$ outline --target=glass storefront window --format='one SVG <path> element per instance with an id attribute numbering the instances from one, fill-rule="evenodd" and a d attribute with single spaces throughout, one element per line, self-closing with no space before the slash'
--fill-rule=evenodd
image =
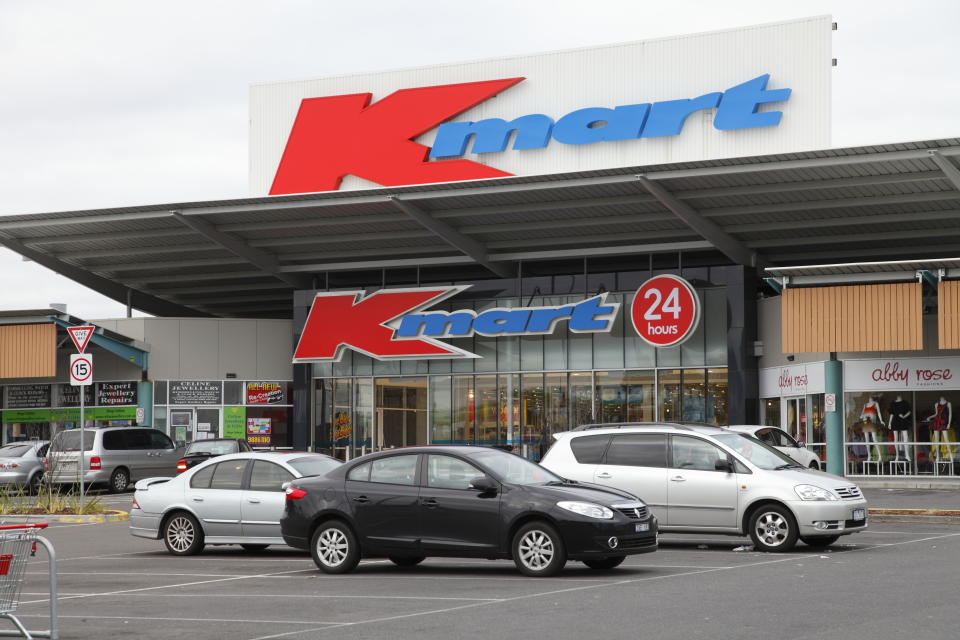
<path id="1" fill-rule="evenodd" d="M 520 409 L 520 379 L 517 374 L 499 376 L 499 387 L 498 391 L 499 399 L 499 427 L 497 437 L 498 443 L 506 443 L 512 445 L 518 444 L 521 436 L 519 427 Z"/>
<path id="2" fill-rule="evenodd" d="M 658 370 L 658 397 L 660 405 L 659 420 L 665 422 L 674 422 L 682 420 L 681 403 L 681 370 L 676 369 L 672 370 Z"/>
<path id="3" fill-rule="evenodd" d="M 544 386 L 546 392 L 545 405 L 545 420 L 547 434 L 557 433 L 566 430 L 568 426 L 567 395 L 567 373 L 546 373 Z"/>
<path id="4" fill-rule="evenodd" d="M 461 444 L 473 443 L 475 439 L 474 427 L 475 423 L 475 394 L 473 380 L 473 376 L 452 376 L 452 423 L 451 442 Z"/>
<path id="5" fill-rule="evenodd" d="M 354 411 L 353 438 L 357 456 L 370 452 L 372 447 L 373 429 L 373 405 L 374 391 L 372 378 L 354 380 Z"/>
<path id="6" fill-rule="evenodd" d="M 547 447 L 545 425 L 545 407 L 544 374 L 524 374 L 521 379 L 522 388 L 521 411 L 521 455 L 529 459 L 537 461 L 541 458 Z"/>
<path id="7" fill-rule="evenodd" d="M 585 424 L 595 423 L 593 404 L 594 391 L 593 386 L 593 374 L 589 372 L 571 372 L 569 376 L 570 429 Z"/>
<path id="8" fill-rule="evenodd" d="M 960 415 L 954 412 L 960 411 L 960 391 L 954 390 L 915 392 L 913 405 L 916 429 L 916 440 L 927 444 L 916 447 L 916 463 L 919 471 L 941 475 L 957 475 L 960 470 L 960 457 L 957 444 L 960 425 Z"/>
<path id="9" fill-rule="evenodd" d="M 477 443 L 483 445 L 497 444 L 497 416 L 498 412 L 497 379 L 496 375 L 477 375 L 475 379 L 474 399 L 475 407 L 475 421 L 477 433 Z"/>
<path id="10" fill-rule="evenodd" d="M 624 422 L 640 422 L 653 421 L 655 409 L 654 397 L 655 389 L 653 371 L 618 371 L 614 372 L 596 372 L 596 402 L 598 421 L 605 423 Z"/>
<path id="11" fill-rule="evenodd" d="M 449 444 L 453 440 L 452 435 L 451 376 L 431 376 L 430 381 L 431 411 L 431 435 L 430 442 L 437 444 Z"/>
<path id="12" fill-rule="evenodd" d="M 704 369 L 683 369 L 682 374 L 683 393 L 682 408 L 682 417 L 683 421 L 703 423 L 707 422 L 706 413 L 706 381 Z"/>
<path id="13" fill-rule="evenodd" d="M 780 427 L 780 420 L 781 402 L 780 398 L 766 398 L 761 401 L 763 409 L 762 425 Z"/>
<path id="14" fill-rule="evenodd" d="M 726 369 L 708 369 L 707 374 L 706 422 L 713 425 L 725 425 L 729 424 L 728 413 L 728 382 Z"/>
<path id="15" fill-rule="evenodd" d="M 598 333 L 593 335 L 594 368 L 622 368 L 624 364 L 624 345 L 623 341 L 625 317 L 629 314 L 629 309 L 624 308 L 621 304 L 621 308 L 616 318 L 610 333 Z M 617 294 L 608 294 L 606 298 L 606 304 L 622 303 L 622 296 Z"/>

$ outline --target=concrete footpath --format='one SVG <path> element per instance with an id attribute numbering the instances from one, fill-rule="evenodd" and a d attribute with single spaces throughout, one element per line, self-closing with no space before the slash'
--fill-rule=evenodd
<path id="1" fill-rule="evenodd" d="M 876 488 L 864 487 L 863 492 L 868 501 L 870 518 L 877 521 L 921 521 L 960 523 L 960 489 L 888 488 Z"/>

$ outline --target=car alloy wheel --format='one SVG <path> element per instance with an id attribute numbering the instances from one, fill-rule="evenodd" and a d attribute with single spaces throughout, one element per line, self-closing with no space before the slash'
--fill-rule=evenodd
<path id="1" fill-rule="evenodd" d="M 751 517 L 750 536 L 758 550 L 770 552 L 782 552 L 791 550 L 795 545 L 798 538 L 798 532 L 795 520 L 791 513 L 785 508 L 777 505 L 770 505 L 760 509 Z"/>
<path id="2" fill-rule="evenodd" d="M 197 553 L 203 548 L 203 534 L 196 519 L 187 514 L 181 513 L 175 515 L 168 520 L 164 529 L 164 541 L 169 552 L 175 555 L 192 555 Z"/>
<path id="3" fill-rule="evenodd" d="M 123 469 L 116 469 L 110 477 L 110 489 L 112 493 L 119 493 L 125 491 L 129 484 L 129 474 Z"/>
<path id="4" fill-rule="evenodd" d="M 316 565 L 324 572 L 334 574 L 351 572 L 359 562 L 360 556 L 357 542 L 353 533 L 346 524 L 338 521 L 331 521 L 321 525 L 314 534 L 311 548 L 311 552 Z"/>
<path id="5" fill-rule="evenodd" d="M 534 522 L 521 527 L 513 539 L 513 555 L 516 566 L 524 574 L 530 576 L 553 576 L 561 571 L 566 562 L 566 554 L 562 540 L 557 532 L 548 523 Z"/>

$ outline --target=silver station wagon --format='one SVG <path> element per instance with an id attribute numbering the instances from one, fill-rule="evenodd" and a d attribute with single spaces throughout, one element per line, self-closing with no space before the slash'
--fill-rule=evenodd
<path id="1" fill-rule="evenodd" d="M 867 503 L 858 487 L 844 478 L 808 469 L 754 437 L 722 428 L 659 424 L 627 424 L 615 425 L 590 425 L 554 435 L 556 440 L 540 464 L 567 479 L 606 485 L 633 493 L 643 499 L 658 518 L 661 532 L 713 533 L 750 536 L 758 551 L 787 551 L 794 547 L 798 539 L 815 548 L 830 545 L 842 536 L 864 530 L 867 526 Z"/>

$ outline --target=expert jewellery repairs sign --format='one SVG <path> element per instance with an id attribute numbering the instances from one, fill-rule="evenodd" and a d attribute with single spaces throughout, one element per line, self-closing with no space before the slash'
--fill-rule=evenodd
<path id="1" fill-rule="evenodd" d="M 347 348 L 380 360 L 447 358 L 478 358 L 476 354 L 453 345 L 444 340 L 474 336 L 498 337 L 552 334 L 563 323 L 571 333 L 609 333 L 620 310 L 620 303 L 607 301 L 608 294 L 604 293 L 573 303 L 553 306 L 494 308 L 478 312 L 468 308 L 449 312 L 429 308 L 467 289 L 469 285 L 392 289 L 382 289 L 367 295 L 360 291 L 316 293 L 293 358 L 297 363 L 338 361 Z M 700 302 L 695 290 L 687 281 L 675 276 L 657 276 L 644 283 L 634 297 L 631 314 L 637 334 L 652 345 L 662 347 L 678 344 L 690 337 L 700 322 Z"/>

